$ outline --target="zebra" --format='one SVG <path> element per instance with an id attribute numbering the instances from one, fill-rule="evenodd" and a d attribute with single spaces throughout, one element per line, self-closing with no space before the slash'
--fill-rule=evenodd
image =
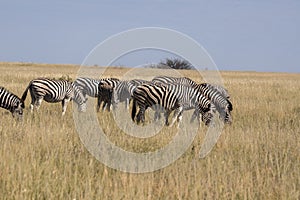
<path id="1" fill-rule="evenodd" d="M 43 99 L 47 102 L 51 103 L 62 102 L 62 116 L 65 115 L 67 104 L 70 100 L 74 99 L 78 106 L 78 110 L 83 113 L 86 109 L 86 100 L 78 87 L 72 82 L 64 80 L 55 80 L 47 78 L 39 78 L 31 81 L 28 86 L 25 90 L 23 94 L 21 100 L 25 101 L 29 89 L 31 96 L 31 100 L 30 109 L 32 113 L 35 107 L 37 111 L 40 106 Z"/>
<path id="2" fill-rule="evenodd" d="M 134 90 L 136 86 L 147 83 L 151 83 L 150 82 L 145 80 L 139 79 L 134 79 L 132 80 L 123 80 L 119 82 L 113 90 L 113 107 L 116 108 L 118 103 L 126 101 L 125 102 L 125 107 L 128 111 L 129 108 L 129 105 L 133 91 Z"/>
<path id="3" fill-rule="evenodd" d="M 97 110 L 97 112 L 99 112 L 100 106 L 103 101 L 104 103 L 102 107 L 102 110 L 104 110 L 106 106 L 106 108 L 109 112 L 110 110 L 110 109 L 112 101 L 112 94 L 113 90 L 120 81 L 119 79 L 115 78 L 104 78 L 106 79 L 101 79 L 98 85 Z"/>
<path id="4" fill-rule="evenodd" d="M 0 87 L 0 107 L 10 111 L 12 114 L 12 116 L 16 118 L 20 121 L 23 119 L 23 110 L 25 107 L 24 101 L 21 99 L 16 95 L 12 93 L 8 90 L 3 87 Z"/>
<path id="5" fill-rule="evenodd" d="M 207 83 L 198 84 L 192 80 L 186 77 L 180 77 L 180 78 L 164 76 L 158 76 L 160 77 L 155 77 L 152 81 L 153 83 L 158 84 L 183 84 L 195 88 L 201 92 L 208 98 L 213 101 L 211 102 L 213 109 L 211 109 L 215 114 L 216 110 L 220 113 L 220 117 L 225 123 L 229 123 L 229 125 L 232 121 L 232 120 L 230 112 L 232 111 L 232 105 L 230 101 L 229 102 L 230 96 L 227 90 L 221 86 L 219 85 Z M 198 114 L 196 109 L 191 120 L 192 122 L 196 117 L 196 115 L 199 119 L 199 112 Z M 203 117 L 207 115 L 212 115 L 208 113 L 201 116 L 204 121 Z"/>
<path id="6" fill-rule="evenodd" d="M 156 110 L 158 105 L 165 109 L 165 125 L 169 126 L 173 125 L 175 121 L 180 122 L 182 118 L 182 114 L 184 110 L 195 109 L 202 114 L 209 112 L 211 108 L 211 104 L 209 100 L 203 95 L 192 87 L 188 87 L 184 85 L 178 85 L 173 84 L 167 85 L 144 84 L 137 87 L 133 92 L 133 106 L 131 116 L 132 120 L 135 121 L 137 106 L 139 107 L 139 112 L 137 115 L 137 123 L 143 122 L 144 124 L 145 119 L 144 115 L 147 108 L 155 106 Z M 169 123 L 168 119 L 170 114 L 174 109 L 175 111 L 171 124 Z M 209 124 L 213 116 L 205 115 L 208 117 L 205 122 L 206 126 Z"/>

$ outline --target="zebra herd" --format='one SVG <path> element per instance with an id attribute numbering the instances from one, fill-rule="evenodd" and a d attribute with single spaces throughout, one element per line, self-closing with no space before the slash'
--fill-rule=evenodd
<path id="1" fill-rule="evenodd" d="M 131 116 L 132 120 L 138 123 L 145 123 L 145 112 L 150 107 L 155 110 L 154 121 L 160 118 L 161 112 L 163 112 L 165 117 L 165 125 L 173 125 L 175 121 L 181 122 L 183 110 L 195 109 L 191 121 L 192 123 L 195 118 L 199 119 L 201 113 L 201 120 L 208 126 L 217 112 L 221 120 L 225 123 L 231 123 L 232 121 L 231 112 L 233 108 L 230 101 L 230 97 L 227 90 L 220 86 L 206 83 L 198 84 L 192 80 L 186 77 L 179 78 L 164 76 L 159 76 L 154 78 L 150 81 L 138 79 L 128 80 L 121 80 L 114 78 L 101 79 L 97 80 L 86 78 L 79 78 L 75 80 L 75 84 L 83 91 L 83 94 L 98 98 L 97 107 L 98 112 L 103 101 L 102 111 L 106 108 L 109 112 L 112 103 L 114 110 L 120 102 L 125 102 L 126 109 L 129 109 L 130 100 L 133 100 Z M 169 116 L 173 110 L 174 112 L 172 121 L 169 123 Z M 139 110 L 137 114 L 137 109 Z"/>
<path id="2" fill-rule="evenodd" d="M 103 102 L 102 110 L 107 109 L 109 112 L 112 106 L 115 110 L 120 102 L 125 102 L 125 107 L 128 111 L 131 99 L 133 103 L 131 113 L 131 119 L 137 123 L 145 123 L 145 112 L 149 107 L 155 110 L 154 120 L 159 120 L 163 112 L 165 119 L 165 125 L 173 125 L 176 121 L 181 122 L 183 111 L 195 109 L 190 122 L 192 122 L 197 118 L 202 120 L 208 126 L 216 114 L 225 123 L 232 123 L 231 112 L 233 108 L 230 101 L 230 97 L 227 90 L 220 86 L 207 83 L 198 84 L 192 80 L 186 77 L 179 78 L 164 76 L 159 76 L 154 78 L 150 81 L 138 79 L 128 80 L 120 80 L 116 78 L 92 79 L 93 78 L 79 77 L 73 82 L 62 80 L 56 80 L 45 78 L 38 78 L 31 81 L 20 98 L 3 87 L 0 87 L 0 107 L 9 110 L 15 118 L 22 119 L 25 102 L 28 91 L 30 92 L 31 98 L 30 109 L 32 113 L 34 109 L 38 110 L 43 100 L 50 103 L 62 102 L 62 115 L 65 114 L 68 102 L 72 99 L 78 105 L 78 109 L 81 113 L 86 111 L 86 106 L 87 96 L 97 98 L 97 106 L 96 110 L 99 111 Z M 171 123 L 169 121 L 169 116 L 174 111 Z"/>

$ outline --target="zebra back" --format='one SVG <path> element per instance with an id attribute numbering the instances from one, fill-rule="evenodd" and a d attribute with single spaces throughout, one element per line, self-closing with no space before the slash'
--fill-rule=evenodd
<path id="1" fill-rule="evenodd" d="M 186 77 L 173 77 L 163 76 L 159 76 L 154 78 L 153 77 L 152 82 L 155 84 L 179 84 L 184 85 L 191 86 L 193 87 L 197 85 L 198 84 L 191 79 Z"/>
<path id="2" fill-rule="evenodd" d="M 23 115 L 23 110 L 25 107 L 24 101 L 21 99 L 16 95 L 12 93 L 8 90 L 3 87 L 0 87 L 0 107 L 4 108 L 4 109 L 8 110 L 12 113 L 13 117 L 17 117 L 20 121 L 22 119 Z"/>
<path id="3" fill-rule="evenodd" d="M 208 83 L 203 83 L 203 85 L 206 84 L 205 88 L 206 87 L 208 87 L 217 91 L 225 98 L 228 99 L 230 99 L 230 94 L 229 96 L 228 90 L 223 87 L 219 85 Z"/>

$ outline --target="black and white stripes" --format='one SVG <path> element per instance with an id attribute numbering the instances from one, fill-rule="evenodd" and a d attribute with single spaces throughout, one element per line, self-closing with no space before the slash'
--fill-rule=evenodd
<path id="1" fill-rule="evenodd" d="M 101 80 L 99 79 L 95 79 L 84 77 L 78 77 L 74 82 L 75 85 L 81 90 L 83 95 L 85 96 L 87 95 L 91 97 L 98 97 L 98 86 Z"/>
<path id="2" fill-rule="evenodd" d="M 85 111 L 86 107 L 86 100 L 78 87 L 71 82 L 64 80 L 54 80 L 46 78 L 38 78 L 40 79 L 35 79 L 30 82 L 28 86 L 24 92 L 22 96 L 22 100 L 25 101 L 29 89 L 31 96 L 31 103 L 30 108 L 32 112 L 35 107 L 38 110 L 41 104 L 42 100 L 51 103 L 62 102 L 62 115 L 64 115 L 66 111 L 67 103 L 73 99 L 78 105 L 78 111 Z"/>
<path id="3" fill-rule="evenodd" d="M 62 115 L 65 114 L 68 101 L 73 100 L 77 103 L 79 111 L 86 111 L 86 96 L 97 97 L 97 112 L 102 102 L 104 102 L 102 109 L 106 108 L 109 112 L 112 103 L 115 110 L 118 103 L 126 101 L 125 106 L 128 110 L 130 101 L 133 98 L 133 103 L 131 117 L 133 121 L 141 122 L 145 123 L 145 112 L 150 107 L 155 110 L 154 120 L 160 119 L 160 113 L 163 112 L 165 116 L 165 125 L 174 124 L 176 121 L 181 122 L 182 114 L 185 110 L 195 109 L 190 122 L 196 118 L 201 119 L 207 125 L 209 125 L 214 116 L 218 115 L 221 120 L 225 123 L 232 123 L 231 111 L 234 109 L 229 99 L 230 96 L 225 88 L 221 86 L 208 83 L 204 83 L 198 84 L 190 78 L 184 77 L 178 77 L 158 76 L 149 81 L 140 79 L 126 80 L 120 80 L 116 78 L 107 78 L 99 79 L 85 78 L 81 77 L 72 82 L 64 80 L 57 80 L 46 78 L 40 78 L 32 80 L 22 95 L 21 99 L 0 86 L 0 106 L 10 111 L 14 115 L 22 116 L 23 113 L 24 103 L 29 89 L 31 97 L 31 103 L 30 108 L 32 112 L 34 108 L 38 110 L 43 100 L 51 103 L 62 102 Z M 169 114 L 174 111 L 172 122 L 169 124 Z M 139 110 L 136 116 L 137 108 Z"/>
<path id="4" fill-rule="evenodd" d="M 207 121 L 204 119 L 211 115 L 217 111 L 218 111 L 221 119 L 226 123 L 231 123 L 232 121 L 231 114 L 229 113 L 233 110 L 232 105 L 230 101 L 229 102 L 230 95 L 229 95 L 227 90 L 221 86 L 219 85 L 212 84 L 206 83 L 198 84 L 192 80 L 186 77 L 178 77 L 158 76 L 160 77 L 156 77 L 151 81 L 157 84 L 167 84 L 165 85 L 174 84 L 179 84 L 189 86 L 195 88 L 207 98 L 211 101 L 212 107 L 210 111 L 210 112 L 202 114 L 202 121 Z M 191 120 L 192 121 L 193 121 L 195 117 L 199 115 L 199 114 L 196 109 Z"/>
<path id="5" fill-rule="evenodd" d="M 196 88 L 185 86 L 187 85 L 172 84 L 166 85 L 144 84 L 139 86 L 135 89 L 133 93 L 133 97 L 132 120 L 135 120 L 136 107 L 139 107 L 139 112 L 137 115 L 137 122 L 144 122 L 145 119 L 144 114 L 148 107 L 154 107 L 157 112 L 158 107 L 162 107 L 165 111 L 165 124 L 169 125 L 168 119 L 171 112 L 175 109 L 175 112 L 171 124 L 172 126 L 176 120 L 180 122 L 182 118 L 182 114 L 184 110 L 195 109 L 200 113 L 203 114 L 209 111 L 211 106 L 209 100 L 195 89 Z M 209 117 L 205 123 L 208 125 L 211 119 Z"/>
<path id="6" fill-rule="evenodd" d="M 23 101 L 17 96 L 9 91 L 3 87 L 0 87 L 0 107 L 5 109 L 11 112 L 13 116 L 14 117 L 15 117 L 19 120 L 21 120 L 23 117 L 23 109 L 25 108 L 24 101 Z"/>

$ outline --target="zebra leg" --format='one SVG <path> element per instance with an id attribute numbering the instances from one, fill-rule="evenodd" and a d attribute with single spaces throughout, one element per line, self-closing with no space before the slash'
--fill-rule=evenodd
<path id="1" fill-rule="evenodd" d="M 33 106 L 32 107 L 31 105 L 32 111 L 35 105 L 36 110 L 38 111 L 42 102 L 43 98 L 39 98 L 37 101 L 36 99 Z"/>
<path id="2" fill-rule="evenodd" d="M 33 113 L 34 105 L 32 102 L 30 105 L 30 112 Z"/>
<path id="3" fill-rule="evenodd" d="M 102 111 L 109 109 L 107 107 L 107 103 L 105 101 L 103 102 Z"/>
<path id="4" fill-rule="evenodd" d="M 102 101 L 100 97 L 98 97 L 97 102 L 97 104 L 96 111 L 99 112 L 101 103 Z"/>
<path id="5" fill-rule="evenodd" d="M 173 115 L 172 121 L 170 125 L 170 126 L 174 126 L 173 125 L 179 116 L 181 112 L 182 114 L 183 110 L 183 107 L 181 106 L 176 109 L 175 110 L 174 117 Z"/>
<path id="6" fill-rule="evenodd" d="M 34 107 L 36 104 L 36 100 L 35 96 L 34 96 L 32 91 L 30 89 L 31 100 L 30 109 L 31 113 L 33 113 Z"/>
<path id="7" fill-rule="evenodd" d="M 129 102 L 130 104 L 129 98 L 126 98 L 125 105 L 125 109 L 128 110 L 129 110 Z"/>
<path id="8" fill-rule="evenodd" d="M 179 128 L 180 123 L 182 120 L 182 116 L 183 112 L 184 111 L 180 112 L 177 118 L 177 128 Z"/>
<path id="9" fill-rule="evenodd" d="M 144 123 L 145 121 L 145 108 L 144 107 L 140 107 L 139 113 L 137 115 L 137 124 L 141 123 L 140 122 Z"/>
<path id="10" fill-rule="evenodd" d="M 63 99 L 62 102 L 62 116 L 64 116 L 66 111 L 67 105 L 67 103 L 71 100 L 69 99 Z"/>
<path id="11" fill-rule="evenodd" d="M 106 104 L 107 108 L 106 108 L 108 112 L 110 112 L 111 106 L 111 102 L 106 102 L 108 103 L 104 103 Z"/>

